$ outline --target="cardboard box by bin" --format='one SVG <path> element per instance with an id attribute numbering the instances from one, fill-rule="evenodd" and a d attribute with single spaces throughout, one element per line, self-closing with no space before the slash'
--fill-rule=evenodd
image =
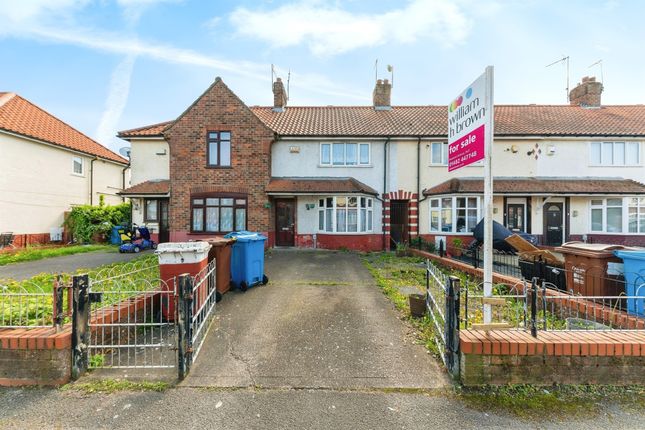
<path id="1" fill-rule="evenodd" d="M 566 281 L 567 289 L 575 294 L 586 296 L 618 296 L 624 292 L 624 279 L 622 275 L 622 261 L 614 255 L 613 250 L 625 249 L 623 245 L 591 244 L 575 241 L 566 243 L 554 250 L 562 253 L 565 259 Z"/>

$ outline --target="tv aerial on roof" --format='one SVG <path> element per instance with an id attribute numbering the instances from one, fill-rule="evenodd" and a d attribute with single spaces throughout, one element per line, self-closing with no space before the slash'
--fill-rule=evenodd
<path id="1" fill-rule="evenodd" d="M 590 68 L 591 68 L 595 66 L 599 66 L 600 70 L 601 81 L 604 85 L 603 65 L 603 61 L 604 60 L 600 59 L 589 66 L 587 67 Z"/>
<path id="2" fill-rule="evenodd" d="M 566 100 L 568 103 L 569 99 L 569 81 L 570 83 L 569 76 L 569 65 L 570 57 L 563 54 L 563 57 L 547 65 L 546 67 L 549 67 L 554 65 L 560 63 L 566 64 Z"/>

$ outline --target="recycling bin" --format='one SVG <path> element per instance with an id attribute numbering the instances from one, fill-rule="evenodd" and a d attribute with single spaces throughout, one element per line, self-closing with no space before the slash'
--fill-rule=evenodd
<path id="1" fill-rule="evenodd" d="M 194 277 L 202 271 L 206 269 L 208 264 L 208 256 L 211 245 L 206 242 L 169 242 L 160 244 L 155 252 L 158 256 L 159 262 L 160 278 L 163 282 L 162 289 L 174 293 L 172 294 L 163 294 L 161 306 L 163 317 L 168 321 L 175 321 L 175 298 L 177 291 L 179 275 L 188 274 Z M 195 296 L 197 301 L 204 300 L 207 296 L 208 282 L 203 282 L 200 290 Z M 202 304 L 196 303 L 197 309 Z"/>
<path id="2" fill-rule="evenodd" d="M 200 239 L 198 240 L 212 245 L 208 255 L 208 261 L 209 263 L 214 260 L 216 261 L 216 289 L 217 293 L 216 300 L 218 303 L 221 299 L 222 295 L 229 291 L 231 286 L 231 259 L 232 247 L 236 240 L 232 238 L 227 238 L 220 236 L 216 236 L 212 237 Z"/>
<path id="3" fill-rule="evenodd" d="M 124 236 L 127 230 L 127 227 L 120 225 L 115 225 L 117 226 L 113 226 L 111 231 L 110 238 L 110 243 L 114 245 L 120 245 L 123 243 L 122 236 L 123 234 Z"/>
<path id="4" fill-rule="evenodd" d="M 268 283 L 268 278 L 264 273 L 264 245 L 267 238 L 259 233 L 244 231 L 228 233 L 224 238 L 231 239 L 235 239 L 232 249 L 231 262 L 231 276 L 233 285 L 243 291 L 253 286 Z"/>
<path id="5" fill-rule="evenodd" d="M 593 244 L 575 241 L 565 243 L 554 250 L 563 254 L 565 259 L 566 281 L 567 289 L 575 294 L 586 296 L 619 296 L 623 291 L 622 261 L 613 254 L 615 250 L 625 249 L 623 245 Z"/>
<path id="6" fill-rule="evenodd" d="M 639 316 L 645 316 L 645 250 L 634 251 L 618 250 L 613 253 L 624 261 L 625 293 L 628 296 L 637 296 L 627 299 L 627 312 Z"/>

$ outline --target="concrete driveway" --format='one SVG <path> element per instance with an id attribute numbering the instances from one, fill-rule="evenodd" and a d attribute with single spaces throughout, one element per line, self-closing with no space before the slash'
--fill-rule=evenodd
<path id="1" fill-rule="evenodd" d="M 393 306 L 377 287 L 357 255 L 340 252 L 274 250 L 266 258 L 266 271 L 271 281 L 267 286 L 251 288 L 247 293 L 232 292 L 224 296 L 216 311 L 217 318 L 189 375 L 181 385 L 188 387 L 250 387 L 360 389 L 379 388 L 435 388 L 447 385 L 447 376 L 422 346 L 416 344 L 406 325 L 401 322 Z"/>

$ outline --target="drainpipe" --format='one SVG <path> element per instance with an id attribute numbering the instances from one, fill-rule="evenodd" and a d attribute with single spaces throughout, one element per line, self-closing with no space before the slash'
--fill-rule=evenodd
<path id="1" fill-rule="evenodd" d="M 417 147 L 417 237 L 421 236 L 420 235 L 420 212 L 421 192 L 420 179 L 421 161 L 420 156 L 421 158 L 421 136 L 418 136 Z"/>
<path id="2" fill-rule="evenodd" d="M 387 191 L 387 175 L 388 147 L 391 137 L 387 135 L 384 145 L 384 162 L 383 167 L 384 165 L 383 186 L 383 198 L 382 202 L 384 202 L 384 196 Z M 386 243 L 386 236 L 384 226 L 382 221 L 382 235 L 383 249 L 386 250 L 390 243 Z M 386 209 L 383 207 L 382 212 Z"/>
<path id="3" fill-rule="evenodd" d="M 94 205 L 93 204 L 93 172 L 94 174 L 93 166 L 94 162 L 98 160 L 98 157 L 94 157 L 90 162 L 90 206 Z"/>
<path id="4" fill-rule="evenodd" d="M 122 191 L 124 191 L 126 187 L 125 178 L 125 174 L 126 170 L 130 168 L 130 161 L 129 161 L 127 166 L 122 169 Z M 122 197 L 122 202 L 125 202 L 125 198 L 122 194 L 121 199 Z"/>

